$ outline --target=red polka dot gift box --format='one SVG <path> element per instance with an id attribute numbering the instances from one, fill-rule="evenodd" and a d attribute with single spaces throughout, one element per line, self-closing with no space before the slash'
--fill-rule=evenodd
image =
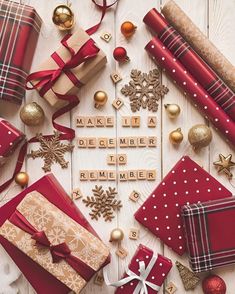
<path id="1" fill-rule="evenodd" d="M 22 141 L 25 140 L 25 135 L 19 130 L 12 125 L 7 121 L 2 118 L 0 118 L 0 166 L 2 166 L 10 155 L 11 155 Z"/>
<path id="2" fill-rule="evenodd" d="M 168 274 L 172 267 L 172 263 L 171 260 L 159 254 L 155 255 L 153 251 L 145 246 L 140 244 L 135 253 L 122 280 L 114 284 L 120 285 L 115 292 L 117 294 L 123 294 L 144 293 L 153 294 L 158 293 Z M 141 291 L 145 290 L 145 292 Z"/>
<path id="3" fill-rule="evenodd" d="M 135 218 L 161 240 L 179 255 L 183 255 L 186 251 L 186 242 L 182 224 L 183 224 L 181 216 L 181 207 L 185 205 L 220 199 L 232 196 L 232 193 L 228 190 L 207 172 L 187 156 L 183 156 L 177 163 L 156 188 L 135 214 Z"/>

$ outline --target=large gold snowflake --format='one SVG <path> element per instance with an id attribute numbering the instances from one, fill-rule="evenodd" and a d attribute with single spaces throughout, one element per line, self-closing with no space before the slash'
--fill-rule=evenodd
<path id="1" fill-rule="evenodd" d="M 41 168 L 46 172 L 52 171 L 51 170 L 51 166 L 55 163 L 59 163 L 62 168 L 66 168 L 68 167 L 68 163 L 64 158 L 64 154 L 73 150 L 74 146 L 70 143 L 66 144 L 61 143 L 60 138 L 60 133 L 55 131 L 53 136 L 49 138 L 45 138 L 42 134 L 38 134 L 36 137 L 39 142 L 40 142 L 40 146 L 39 150 L 33 151 L 32 150 L 30 154 L 28 154 L 28 156 L 34 158 L 32 159 L 39 158 L 39 157 L 44 159 L 44 166 Z"/>
<path id="2" fill-rule="evenodd" d="M 158 109 L 158 105 L 157 101 L 161 98 L 168 92 L 168 88 L 160 83 L 160 73 L 158 69 L 154 69 L 149 71 L 149 73 L 143 73 L 140 71 L 135 69 L 131 71 L 130 76 L 132 80 L 126 85 L 121 89 L 121 93 L 126 96 L 129 96 L 131 109 L 134 112 L 138 111 L 141 107 L 145 109 L 146 107 L 150 111 L 156 112 Z"/>

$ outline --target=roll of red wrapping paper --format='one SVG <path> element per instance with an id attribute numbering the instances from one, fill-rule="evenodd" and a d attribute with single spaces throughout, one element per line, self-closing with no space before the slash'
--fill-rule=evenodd
<path id="1" fill-rule="evenodd" d="M 164 45 L 156 36 L 147 44 L 145 48 L 153 57 L 157 62 L 172 78 L 183 90 L 185 92 L 191 96 L 195 106 L 200 108 L 205 117 L 211 121 L 218 130 L 232 143 L 233 147 L 235 147 L 235 124 L 230 118 L 208 93 L 191 74 L 187 72 L 186 68 L 174 56 Z"/>
<path id="2" fill-rule="evenodd" d="M 201 85 L 234 121 L 235 121 L 235 95 L 232 91 L 201 58 L 171 25 L 167 21 L 154 7 L 146 14 L 143 20 L 155 33 L 157 33 L 159 38 L 163 43 L 173 54 L 197 80 Z"/>

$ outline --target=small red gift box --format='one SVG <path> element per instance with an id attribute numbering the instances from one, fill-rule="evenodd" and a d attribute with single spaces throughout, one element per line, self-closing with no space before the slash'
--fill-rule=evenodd
<path id="1" fill-rule="evenodd" d="M 117 283 L 124 285 L 118 287 L 115 293 L 121 294 L 135 294 L 142 293 L 141 290 L 145 288 L 145 293 L 151 294 L 158 293 L 163 283 L 172 267 L 172 263 L 171 260 L 159 254 L 155 256 L 152 250 L 140 244 L 129 265 L 127 272 L 122 280 Z"/>
<path id="2" fill-rule="evenodd" d="M 199 204 L 182 206 L 182 216 L 183 216 L 188 249 L 190 265 L 194 272 L 199 272 L 211 270 L 215 268 L 230 264 L 235 263 L 235 236 L 234 232 L 235 214 L 235 199 L 234 198 L 223 199 L 215 201 L 211 201 Z"/>
<path id="3" fill-rule="evenodd" d="M 1 43 L 0 50 L 0 99 L 6 100 L 20 105 L 25 94 L 25 81 L 30 69 L 37 42 L 42 22 L 39 16 L 33 7 L 23 5 L 10 1 L 0 0 L 0 25 L 1 29 L 0 36 Z"/>
<path id="4" fill-rule="evenodd" d="M 13 126 L 7 121 L 1 118 L 0 119 L 0 135 L 1 133 L 0 140 L 0 166 L 4 164 L 7 159 L 15 150 L 21 142 L 25 139 L 25 135 L 19 130 Z"/>

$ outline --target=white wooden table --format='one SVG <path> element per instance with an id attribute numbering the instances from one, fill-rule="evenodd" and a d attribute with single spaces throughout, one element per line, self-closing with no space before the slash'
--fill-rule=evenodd
<path id="1" fill-rule="evenodd" d="M 153 182 L 137 182 L 111 183 L 117 188 L 119 196 L 123 203 L 123 207 L 111 223 L 107 223 L 102 220 L 91 222 L 103 240 L 108 243 L 110 231 L 117 226 L 125 230 L 125 239 L 122 245 L 130 252 L 125 260 L 118 259 L 114 253 L 116 246 L 111 245 L 113 255 L 110 276 L 111 280 L 115 281 L 120 278 L 140 242 L 172 259 L 174 263 L 176 259 L 187 265 L 187 257 L 180 258 L 134 220 L 133 214 L 170 169 L 187 150 L 188 154 L 228 188 L 233 191 L 226 177 L 222 175 L 218 176 L 212 162 L 218 159 L 218 153 L 228 154 L 233 152 L 217 132 L 213 131 L 213 141 L 209 147 L 196 154 L 188 149 L 187 134 L 190 127 L 197 123 L 205 123 L 205 121 L 184 96 L 180 90 L 163 74 L 162 81 L 169 88 L 169 92 L 159 104 L 159 109 L 157 113 L 157 128 L 151 129 L 146 126 L 147 116 L 152 114 L 145 110 L 140 111 L 142 123 L 140 128 L 134 129 L 121 127 L 121 116 L 132 115 L 128 99 L 123 97 L 120 92 L 121 86 L 128 82 L 131 69 L 135 68 L 147 72 L 155 66 L 144 50 L 144 45 L 151 39 L 151 34 L 142 21 L 143 16 L 153 7 L 160 8 L 164 1 L 156 0 L 120 0 L 116 10 L 112 9 L 108 12 L 98 33 L 95 34 L 94 38 L 106 53 L 108 58 L 108 66 L 81 89 L 79 94 L 81 101 L 80 105 L 70 114 L 66 114 L 60 121 L 65 124 L 76 128 L 75 122 L 77 115 L 111 115 L 115 117 L 115 128 L 77 128 L 76 132 L 77 136 L 115 137 L 130 136 L 158 136 L 158 148 L 126 149 L 116 149 L 116 153 L 126 153 L 128 157 L 128 164 L 120 169 L 157 169 L 157 180 Z M 177 2 L 201 29 L 212 40 L 231 62 L 235 64 L 235 40 L 234 36 L 235 28 L 235 0 L 177 0 Z M 108 169 L 106 162 L 106 155 L 111 152 L 106 149 L 79 149 L 75 147 L 73 154 L 66 154 L 66 159 L 70 161 L 69 169 L 62 170 L 58 165 L 54 165 L 52 171 L 69 194 L 74 187 L 80 187 L 84 195 L 90 195 L 95 182 L 79 182 L 79 169 Z M 58 45 L 61 35 L 50 21 L 54 6 L 67 1 L 59 0 L 25 0 L 24 3 L 34 6 L 44 21 L 34 60 L 33 68 L 47 57 Z M 8 119 L 26 133 L 29 138 L 39 131 L 46 135 L 52 132 L 51 121 L 51 115 L 54 110 L 34 91 L 27 94 L 25 102 L 36 101 L 43 107 L 46 113 L 46 119 L 42 128 L 30 128 L 23 125 L 19 118 L 19 108 L 0 101 L 0 115 Z M 96 23 L 100 17 L 100 13 L 95 7 L 90 0 L 72 0 L 72 8 L 75 13 L 77 25 L 87 28 Z M 27 159 L 23 168 L 30 176 L 30 184 L 45 174 L 41 169 L 42 160 Z M 229 266 L 212 272 L 222 276 L 226 280 L 228 294 L 234 294 L 234 282 L 235 266 Z M 102 111 L 93 109 L 93 93 L 98 90 L 106 90 L 110 99 Z M 117 46 L 123 46 L 127 49 L 131 62 L 127 64 L 119 66 L 112 57 L 113 48 Z M 137 25 L 138 29 L 132 39 L 128 41 L 120 34 L 120 26 L 125 20 L 129 20 Z M 183 111 L 175 123 L 167 118 L 163 103 L 178 103 Z M 169 132 L 180 126 L 186 138 L 179 148 L 175 148 L 169 143 L 168 136 Z M 175 265 L 167 278 L 167 282 L 172 281 L 178 288 L 177 294 L 186 294 Z M 115 289 L 105 286 L 101 287 L 97 286 L 91 281 L 82 293 L 113 293 Z M 21 294 L 33 293 L 33 289 L 22 275 L 16 284 Z M 16 156 L 14 156 L 1 173 L 1 180 L 7 179 L 11 174 Z M 110 73 L 117 68 L 124 79 L 115 87 L 110 78 Z M 116 113 L 110 102 L 116 97 L 121 97 L 125 100 L 125 105 Z M 134 188 L 142 194 L 140 203 L 134 204 L 128 200 L 129 195 Z M 131 227 L 140 228 L 140 237 L 138 241 L 128 240 L 128 232 Z M 109 31 L 112 35 L 112 39 L 109 44 L 99 38 L 102 31 Z M 80 200 L 79 201 L 76 203 L 90 221 L 89 211 Z M 16 186 L 7 196 L 14 196 L 19 190 Z M 194 292 L 188 291 L 187 293 L 203 293 L 200 285 Z M 104 181 L 103 186 L 108 187 L 109 183 Z M 1 258 L 6 254 L 1 251 Z M 165 293 L 163 286 L 160 293 Z M 37 148 L 36 144 L 30 148 Z"/>

